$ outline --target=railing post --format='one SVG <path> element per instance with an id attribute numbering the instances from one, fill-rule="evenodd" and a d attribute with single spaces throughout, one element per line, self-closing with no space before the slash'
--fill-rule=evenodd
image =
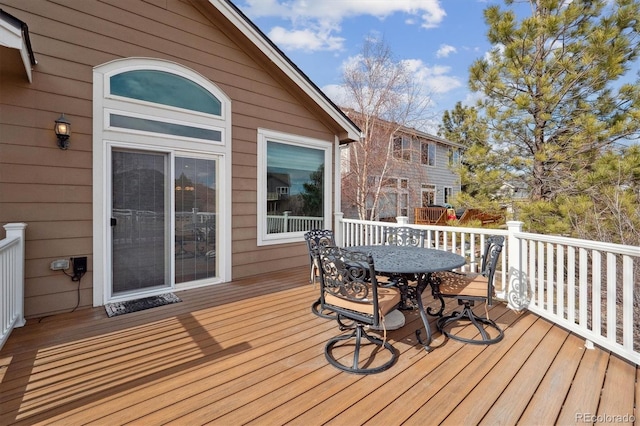
<path id="1" fill-rule="evenodd" d="M 408 219 L 410 219 L 406 216 L 399 216 L 397 217 L 396 218 L 396 222 L 400 225 L 407 225 L 408 223 Z"/>
<path id="2" fill-rule="evenodd" d="M 335 212 L 334 215 L 335 220 L 334 227 L 335 231 L 334 236 L 337 247 L 344 247 L 343 241 L 344 225 L 343 221 L 344 213 L 342 212 Z"/>
<path id="3" fill-rule="evenodd" d="M 509 271 L 507 288 L 503 291 L 507 294 L 497 295 L 508 302 L 508 308 L 519 311 L 526 308 L 528 304 L 528 280 L 524 266 L 527 260 L 523 258 L 524 254 L 522 246 L 523 242 L 514 235 L 522 231 L 523 222 L 517 221 L 509 221 L 506 223 L 508 232 L 507 240 L 508 254 L 508 267 Z"/>
<path id="4" fill-rule="evenodd" d="M 3 226 L 6 232 L 6 238 L 11 239 L 16 238 L 19 240 L 18 247 L 19 256 L 16 260 L 16 277 L 17 285 L 15 289 L 15 297 L 14 304 L 18 310 L 17 315 L 18 315 L 14 326 L 17 327 L 21 327 L 25 325 L 24 312 L 24 294 L 25 246 L 25 230 L 28 224 L 24 223 L 10 223 Z"/>

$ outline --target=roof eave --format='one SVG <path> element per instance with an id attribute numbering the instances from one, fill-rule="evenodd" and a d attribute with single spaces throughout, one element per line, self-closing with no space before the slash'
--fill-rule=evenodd
<path id="1" fill-rule="evenodd" d="M 234 25 L 271 61 L 308 96 L 312 98 L 343 130 L 338 135 L 341 143 L 347 143 L 360 140 L 361 130 L 342 112 L 340 108 L 327 97 L 286 55 L 245 15 L 232 3 L 228 0 L 207 0 Z"/>
<path id="2" fill-rule="evenodd" d="M 30 41 L 28 27 L 26 23 L 1 9 L 0 10 L 0 46 L 16 49 L 19 51 L 29 82 L 32 83 L 32 67 L 37 64 Z"/>

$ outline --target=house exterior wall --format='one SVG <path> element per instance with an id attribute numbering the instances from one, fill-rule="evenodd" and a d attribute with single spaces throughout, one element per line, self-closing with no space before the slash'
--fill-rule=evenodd
<path id="1" fill-rule="evenodd" d="M 382 191 L 385 195 L 381 197 L 378 208 L 378 219 L 391 221 L 397 216 L 402 215 L 400 198 L 401 194 L 407 194 L 408 201 L 406 210 L 410 223 L 414 223 L 414 208 L 422 206 L 422 185 L 435 185 L 435 197 L 434 204 L 445 204 L 445 188 L 452 188 L 452 197 L 461 192 L 460 177 L 449 165 L 449 152 L 450 148 L 458 149 L 458 147 L 441 142 L 435 138 L 431 139 L 425 136 L 410 136 L 412 140 L 409 152 L 410 159 L 406 160 L 400 159 L 392 159 L 390 170 L 385 174 L 385 179 L 396 179 L 395 186 L 391 187 L 383 187 Z M 421 163 L 421 145 L 424 141 L 434 144 L 436 148 L 435 165 L 425 165 Z M 354 206 L 350 206 L 343 199 L 342 208 L 346 218 L 357 218 L 357 211 Z M 407 188 L 403 188 L 400 182 L 405 179 L 407 180 Z M 348 149 L 355 149 L 355 144 L 352 144 Z M 343 170 L 349 170 L 347 165 Z M 396 202 L 396 206 L 391 205 Z"/>
<path id="2" fill-rule="evenodd" d="M 317 112 L 271 64 L 254 55 L 246 39 L 239 41 L 226 21 L 219 24 L 217 12 L 205 1 L 79 0 L 42 1 L 0 0 L 0 8 L 28 24 L 31 41 L 38 64 L 34 67 L 32 84 L 20 73 L 3 72 L 0 76 L 0 223 L 27 222 L 25 310 L 27 318 L 71 310 L 76 305 L 79 285 L 80 306 L 91 306 L 93 284 L 93 259 L 92 172 L 92 72 L 94 67 L 119 58 L 146 57 L 172 61 L 196 71 L 214 83 L 232 99 L 232 193 L 221 196 L 221 203 L 232 203 L 231 234 L 232 277 L 237 278 L 309 263 L 304 243 L 257 247 L 257 209 L 257 128 L 266 128 L 335 143 L 335 131 Z M 78 284 L 59 271 L 49 270 L 52 260 L 87 255 L 89 263 L 88 272 Z M 69 150 L 58 150 L 52 125 L 62 112 L 70 120 L 72 131 Z M 7 53 L 0 50 L 0 60 Z"/>

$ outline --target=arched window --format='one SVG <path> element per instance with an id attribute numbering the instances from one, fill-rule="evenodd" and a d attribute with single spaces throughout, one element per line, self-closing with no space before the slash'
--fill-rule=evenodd
<path id="1" fill-rule="evenodd" d="M 221 102 L 208 90 L 196 83 L 186 78 L 165 71 L 153 70 L 133 70 L 110 76 L 110 94 L 115 95 L 194 111 L 221 116 Z"/>

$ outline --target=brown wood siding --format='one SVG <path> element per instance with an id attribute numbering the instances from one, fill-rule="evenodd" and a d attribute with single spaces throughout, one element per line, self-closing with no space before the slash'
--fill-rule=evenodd
<path id="1" fill-rule="evenodd" d="M 334 142 L 334 130 L 329 128 L 325 118 L 316 114 L 317 109 L 268 61 L 255 56 L 254 48 L 226 24 L 218 27 L 218 12 L 205 1 L 61 0 L 0 0 L 1 8 L 28 24 L 32 46 L 38 63 L 34 68 L 32 85 L 24 76 L 6 72 L 0 77 L 0 224 L 17 221 L 27 222 L 27 249 L 26 316 L 31 317 L 72 310 L 76 304 L 77 285 L 59 271 L 49 271 L 51 260 L 88 255 L 90 272 L 81 281 L 81 307 L 92 304 L 92 128 L 92 89 L 93 67 L 115 59 L 130 57 L 146 57 L 170 60 L 199 72 L 220 87 L 232 100 L 232 194 L 224 194 L 224 199 L 232 201 L 233 277 L 237 278 L 307 263 L 305 244 L 264 247 L 256 247 L 257 130 L 261 127 Z M 52 128 L 54 120 L 63 112 L 71 122 L 72 132 L 69 151 L 58 150 Z"/>

